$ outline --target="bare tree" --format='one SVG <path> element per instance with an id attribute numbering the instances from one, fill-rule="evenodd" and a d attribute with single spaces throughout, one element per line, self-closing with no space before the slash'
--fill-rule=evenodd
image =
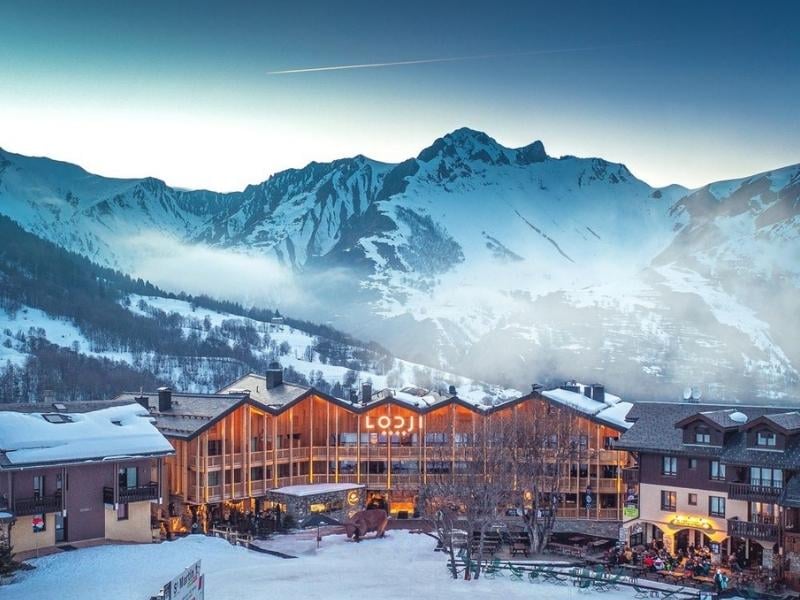
<path id="1" fill-rule="evenodd" d="M 444 548 L 449 552 L 451 561 L 455 565 L 455 547 L 461 544 L 466 564 L 476 566 L 474 574 L 476 578 L 480 576 L 487 536 L 492 526 L 498 524 L 498 510 L 507 501 L 513 485 L 513 462 L 508 451 L 508 420 L 494 415 L 483 420 L 480 428 L 461 446 L 449 445 L 428 453 L 428 463 L 425 483 L 422 496 L 426 499 L 424 511 L 433 522 Z M 469 567 L 465 571 L 465 579 L 470 579 L 473 574 Z M 452 575 L 457 578 L 455 566 Z"/>
<path id="2" fill-rule="evenodd" d="M 514 408 L 513 428 L 511 434 L 515 464 L 515 491 L 521 496 L 522 504 L 526 509 L 523 520 L 532 553 L 537 554 L 542 552 L 549 541 L 557 520 L 559 506 L 562 500 L 560 492 L 569 472 L 570 466 L 580 455 L 583 449 L 573 438 L 574 416 L 569 412 L 542 401 L 529 400 Z"/>

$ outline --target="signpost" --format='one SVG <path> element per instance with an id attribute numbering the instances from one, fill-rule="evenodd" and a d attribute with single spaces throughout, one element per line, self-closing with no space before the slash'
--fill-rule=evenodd
<path id="1" fill-rule="evenodd" d="M 201 570 L 201 561 L 199 560 L 186 569 L 179 575 L 166 584 L 162 589 L 162 593 L 161 597 L 165 600 L 204 600 L 204 577 Z"/>

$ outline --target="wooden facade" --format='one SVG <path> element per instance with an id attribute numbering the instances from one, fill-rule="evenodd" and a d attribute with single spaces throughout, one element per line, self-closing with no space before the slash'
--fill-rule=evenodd
<path id="1" fill-rule="evenodd" d="M 390 397 L 365 405 L 348 403 L 310 390 L 278 409 L 248 398 L 191 436 L 171 437 L 169 431 L 163 431 L 176 448 L 175 456 L 167 460 L 171 495 L 191 506 L 247 501 L 252 505 L 270 490 L 291 485 L 322 483 L 357 483 L 365 486 L 368 494 L 381 495 L 393 514 L 413 514 L 416 492 L 433 476 L 458 478 L 466 463 L 474 459 L 474 444 L 487 419 L 502 418 L 515 419 L 520 412 L 552 401 L 536 393 L 485 411 L 453 397 L 423 409 Z M 578 413 L 559 408 L 559 418 L 570 418 L 569 431 L 583 452 L 571 465 L 563 465 L 563 502 L 559 514 L 566 518 L 621 521 L 622 515 L 622 470 L 628 459 L 627 453 L 611 450 L 611 441 L 621 435 L 618 430 Z M 584 501 L 588 489 L 594 498 L 587 508 Z"/>

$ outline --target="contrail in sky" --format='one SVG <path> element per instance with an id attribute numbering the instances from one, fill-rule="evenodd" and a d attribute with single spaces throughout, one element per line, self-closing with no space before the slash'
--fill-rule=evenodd
<path id="1" fill-rule="evenodd" d="M 344 70 L 377 68 L 410 65 L 467 61 L 527 56 L 556 54 L 580 52 L 641 45 L 639 43 L 559 49 L 487 54 L 408 60 L 385 62 L 354 64 L 303 68 L 269 71 L 266 75 L 281 75 Z"/>

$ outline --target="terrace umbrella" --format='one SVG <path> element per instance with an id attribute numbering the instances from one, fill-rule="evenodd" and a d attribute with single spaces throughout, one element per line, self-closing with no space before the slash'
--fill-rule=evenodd
<path id="1" fill-rule="evenodd" d="M 320 526 L 327 525 L 339 526 L 343 524 L 337 520 L 323 514 L 315 513 L 307 517 L 300 523 L 300 527 L 303 528 L 317 527 L 317 546 L 318 548 L 321 540 L 320 531 Z"/>

